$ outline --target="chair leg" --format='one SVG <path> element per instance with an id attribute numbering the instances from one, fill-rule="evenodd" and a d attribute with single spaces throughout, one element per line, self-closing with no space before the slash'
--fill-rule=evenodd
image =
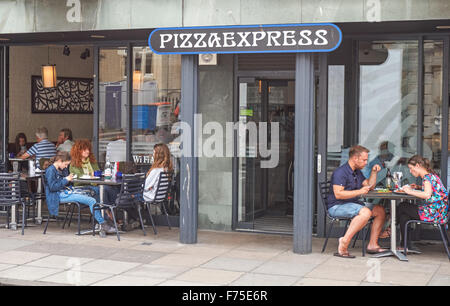
<path id="1" fill-rule="evenodd" d="M 359 231 L 355 237 L 354 236 L 352 248 L 355 248 L 356 243 L 359 237 L 361 231 Z"/>
<path id="2" fill-rule="evenodd" d="M 72 203 L 71 206 L 72 204 L 72 209 L 68 225 L 68 227 L 70 227 L 72 220 L 75 209 L 75 207 L 76 203 Z"/>
<path id="3" fill-rule="evenodd" d="M 365 257 L 366 253 L 366 248 L 365 244 L 366 240 L 366 236 L 369 230 L 366 225 L 362 230 L 363 231 L 362 238 L 362 256 Z"/>
<path id="4" fill-rule="evenodd" d="M 78 235 L 81 235 L 81 231 L 80 227 L 81 223 L 81 205 L 78 203 L 75 204 L 78 206 L 78 223 L 77 225 Z"/>
<path id="5" fill-rule="evenodd" d="M 10 229 L 10 221 L 11 207 L 6 207 L 7 213 L 7 221 L 6 219 L 7 225 L 7 229 Z"/>
<path id="6" fill-rule="evenodd" d="M 139 216 L 140 222 L 144 236 L 146 236 L 146 233 L 142 217 L 140 204 L 138 204 L 137 207 L 137 211 Z"/>
<path id="7" fill-rule="evenodd" d="M 49 215 L 46 222 L 45 228 L 43 234 L 45 235 L 49 224 L 50 216 L 51 215 Z"/>
<path id="8" fill-rule="evenodd" d="M 447 254 L 450 261 L 450 253 L 448 245 L 448 237 L 445 231 L 445 227 L 446 226 L 442 225 L 437 226 L 439 227 L 442 240 Z"/>
<path id="9" fill-rule="evenodd" d="M 404 256 L 407 257 L 407 251 L 408 239 L 407 241 L 408 237 L 408 227 L 410 223 L 411 222 L 407 222 L 405 225 L 404 235 L 403 240 L 404 238 Z"/>
<path id="10" fill-rule="evenodd" d="M 157 230 L 152 217 L 149 203 L 146 203 L 147 208 L 150 220 L 151 220 L 152 225 L 154 232 L 155 236 L 157 234 Z"/>
<path id="11" fill-rule="evenodd" d="M 71 210 L 73 205 L 72 204 L 72 203 L 67 204 L 69 205 L 69 207 L 65 216 L 64 222 L 62 228 L 63 229 L 64 229 L 68 218 L 68 216 Z"/>
<path id="12" fill-rule="evenodd" d="M 112 207 L 108 208 L 110 209 L 112 215 L 115 228 L 117 236 L 118 241 L 120 241 L 120 236 L 117 224 L 116 219 L 114 212 L 114 208 Z"/>
<path id="13" fill-rule="evenodd" d="M 163 209 L 164 213 L 166 216 L 167 221 L 169 229 L 170 231 L 171 229 L 171 227 L 168 214 L 163 201 L 162 203 L 161 201 L 161 205 Z"/>
<path id="14" fill-rule="evenodd" d="M 24 202 L 22 205 L 22 235 L 24 235 L 25 219 L 26 219 L 25 217 L 26 207 Z"/>
<path id="15" fill-rule="evenodd" d="M 326 236 L 326 240 L 325 240 L 322 250 L 322 254 L 325 251 L 328 241 L 330 234 L 331 234 L 334 223 L 334 221 L 332 221 L 330 227 Z"/>

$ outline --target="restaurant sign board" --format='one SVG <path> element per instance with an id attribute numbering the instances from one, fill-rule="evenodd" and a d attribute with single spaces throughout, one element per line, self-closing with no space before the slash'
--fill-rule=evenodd
<path id="1" fill-rule="evenodd" d="M 331 52 L 338 48 L 342 40 L 342 32 L 336 25 L 329 23 L 324 23 L 320 24 L 301 24 L 267 25 L 227 26 L 201 27 L 167 28 L 161 28 L 153 30 L 148 38 L 149 45 L 153 52 L 157 54 L 192 54 L 215 53 L 219 54 L 238 53 L 287 53 L 310 52 Z"/>

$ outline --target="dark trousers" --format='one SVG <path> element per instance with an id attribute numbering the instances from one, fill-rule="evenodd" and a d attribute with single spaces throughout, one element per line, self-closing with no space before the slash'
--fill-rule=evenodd
<path id="1" fill-rule="evenodd" d="M 419 214 L 418 213 L 418 209 L 417 205 L 403 202 L 398 205 L 397 210 L 397 222 L 399 223 L 400 227 L 401 237 L 401 241 L 399 246 L 403 247 L 404 243 L 405 226 L 408 221 L 411 220 L 420 220 Z"/>

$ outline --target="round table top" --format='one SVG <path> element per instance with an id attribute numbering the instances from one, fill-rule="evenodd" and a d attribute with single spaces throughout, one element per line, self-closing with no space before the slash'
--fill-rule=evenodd
<path id="1" fill-rule="evenodd" d="M 419 199 L 418 197 L 406 194 L 407 193 L 391 192 L 381 192 L 371 191 L 366 194 L 361 196 L 363 198 L 370 199 L 368 198 L 375 199 L 379 199 L 398 200 L 415 200 Z"/>
<path id="2" fill-rule="evenodd" d="M 101 179 L 81 179 L 79 178 L 73 179 L 74 184 L 75 183 L 90 184 L 105 185 L 113 185 L 111 186 L 121 185 L 122 181 L 121 179 L 115 179 L 107 180 L 102 177 Z"/>

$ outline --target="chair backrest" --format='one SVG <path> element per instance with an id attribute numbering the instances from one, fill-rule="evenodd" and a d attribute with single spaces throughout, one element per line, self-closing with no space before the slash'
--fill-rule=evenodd
<path id="1" fill-rule="evenodd" d="M 142 196 L 144 189 L 145 177 L 145 173 L 139 173 L 135 174 L 123 174 L 122 179 L 121 189 L 116 201 L 116 205 L 121 206 L 131 206 L 138 202 L 142 201 Z"/>
<path id="2" fill-rule="evenodd" d="M 155 195 L 154 202 L 157 203 L 163 202 L 167 200 L 168 194 L 170 190 L 173 179 L 172 178 L 173 173 L 171 172 L 161 172 L 159 176 L 159 179 Z"/>
<path id="3" fill-rule="evenodd" d="M 326 213 L 327 213 L 328 216 L 328 197 L 330 192 L 332 192 L 331 187 L 332 189 L 331 181 L 326 181 L 328 182 L 319 182 L 319 189 L 321 196 L 322 204 Z"/>
<path id="4" fill-rule="evenodd" d="M 5 206 L 20 204 L 22 201 L 20 175 L 19 173 L 0 173 L 0 205 Z"/>

